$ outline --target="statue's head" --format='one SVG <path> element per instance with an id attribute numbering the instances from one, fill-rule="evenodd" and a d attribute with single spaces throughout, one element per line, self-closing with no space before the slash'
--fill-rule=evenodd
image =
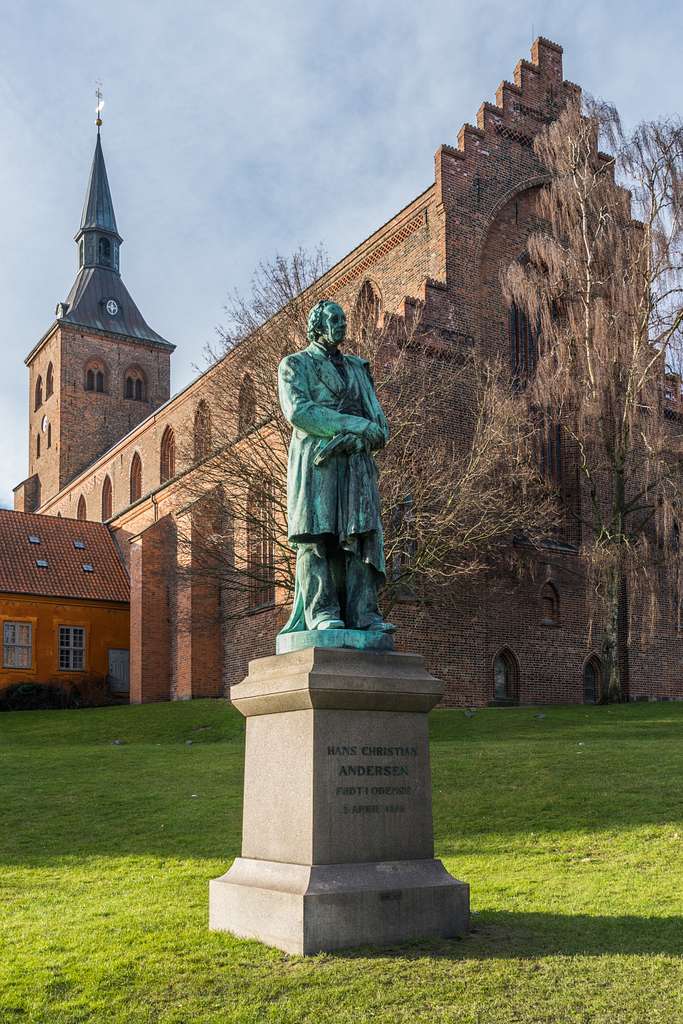
<path id="1" fill-rule="evenodd" d="M 346 330 L 346 318 L 343 308 L 336 303 L 328 300 L 321 300 L 310 311 L 307 323 L 307 336 L 309 341 L 318 341 L 330 348 L 335 348 L 342 344 L 345 338 Z"/>

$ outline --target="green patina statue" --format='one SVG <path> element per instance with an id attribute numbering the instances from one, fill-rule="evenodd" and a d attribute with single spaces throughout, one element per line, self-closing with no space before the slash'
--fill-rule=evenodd
<path id="1" fill-rule="evenodd" d="M 324 631 L 345 630 L 341 644 L 348 644 L 348 631 L 365 631 L 365 636 L 354 640 L 352 646 L 388 648 L 394 627 L 384 621 L 378 606 L 378 588 L 386 578 L 377 468 L 372 453 L 385 445 L 389 435 L 388 424 L 377 398 L 367 360 L 339 352 L 347 331 L 344 310 L 335 302 L 321 301 L 309 313 L 307 334 L 310 344 L 303 350 L 283 358 L 279 366 L 279 399 L 284 415 L 293 428 L 288 465 L 288 537 L 297 554 L 293 611 L 278 640 L 278 651 L 304 645 L 285 641 L 287 635 L 315 631 L 320 642 Z"/>

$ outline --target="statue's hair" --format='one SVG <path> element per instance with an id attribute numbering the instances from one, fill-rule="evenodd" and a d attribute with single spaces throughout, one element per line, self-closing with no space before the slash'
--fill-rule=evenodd
<path id="1" fill-rule="evenodd" d="M 317 340 L 324 333 L 323 318 L 324 313 L 327 307 L 338 305 L 334 302 L 329 300 L 321 300 L 310 310 L 307 322 L 307 339 L 312 342 Z"/>

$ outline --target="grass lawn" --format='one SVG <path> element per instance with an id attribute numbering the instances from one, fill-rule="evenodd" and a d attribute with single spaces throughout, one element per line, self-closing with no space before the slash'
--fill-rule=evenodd
<path id="1" fill-rule="evenodd" d="M 662 704 L 599 708 L 526 709 L 436 712 L 431 715 L 436 849 L 450 871 L 471 883 L 474 930 L 467 939 L 299 958 L 207 930 L 208 880 L 226 870 L 239 848 L 243 740 L 242 719 L 224 702 L 203 701 L 155 706 L 0 714 L 0 1022 L 143 1024 L 202 1024 L 208 1022 L 414 1023 L 421 1022 L 601 1024 L 681 1024 L 683 1014 L 683 705 Z"/>

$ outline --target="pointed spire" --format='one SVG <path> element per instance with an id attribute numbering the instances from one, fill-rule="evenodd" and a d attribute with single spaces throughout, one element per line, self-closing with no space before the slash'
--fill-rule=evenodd
<path id="1" fill-rule="evenodd" d="M 92 229 L 105 231 L 118 235 L 114 211 L 101 144 L 100 133 L 98 125 L 98 133 L 82 215 L 79 232 Z"/>

